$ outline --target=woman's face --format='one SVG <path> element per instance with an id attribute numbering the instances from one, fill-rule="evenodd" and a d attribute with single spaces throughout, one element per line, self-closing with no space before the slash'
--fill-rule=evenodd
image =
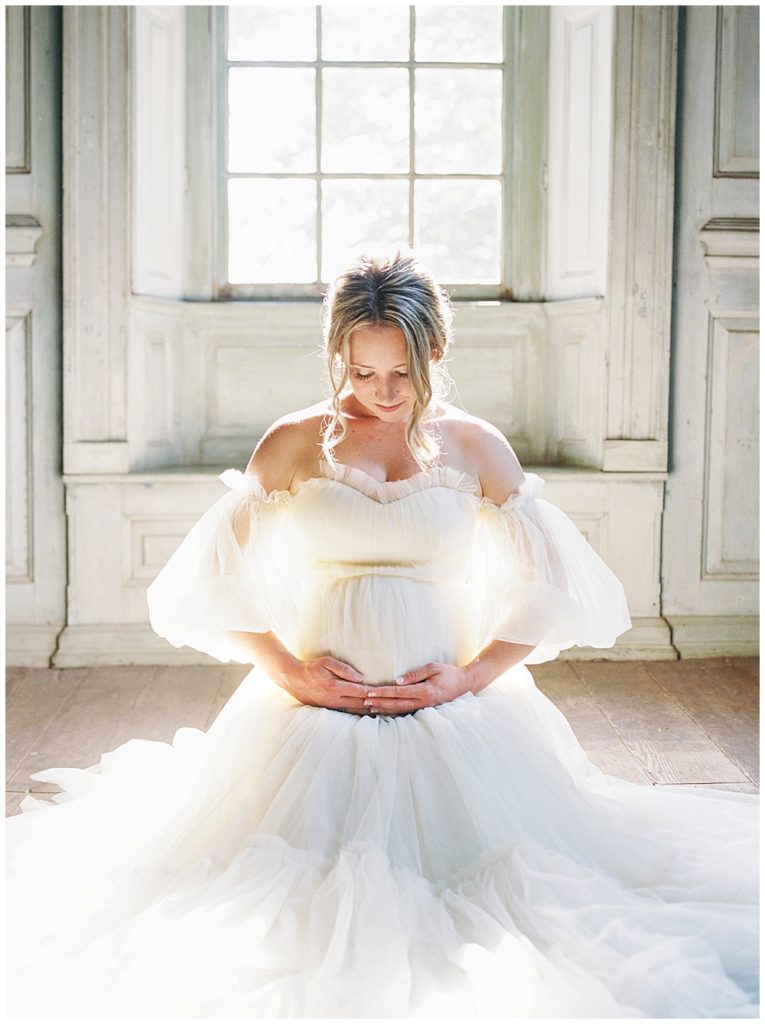
<path id="1" fill-rule="evenodd" d="M 407 373 L 407 345 L 402 329 L 387 325 L 359 328 L 352 333 L 350 340 L 350 356 L 349 379 L 353 394 L 358 402 L 371 414 L 385 422 L 407 421 L 412 412 L 414 399 Z"/>

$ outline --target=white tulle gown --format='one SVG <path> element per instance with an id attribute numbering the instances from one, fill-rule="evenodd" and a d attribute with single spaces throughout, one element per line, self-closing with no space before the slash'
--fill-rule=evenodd
<path id="1" fill-rule="evenodd" d="M 403 717 L 366 717 L 299 705 L 257 668 L 248 674 L 207 732 L 182 727 L 171 744 L 133 739 L 85 770 L 53 768 L 34 775 L 65 789 L 53 807 L 28 796 L 8 826 L 8 1012 L 12 1015 L 92 1017 L 749 1017 L 757 1015 L 757 797 L 736 792 L 644 788 L 602 773 L 587 759 L 561 712 L 537 689 L 527 667 L 519 664 L 480 693 Z M 500 509 L 479 495 L 473 478 L 452 468 L 382 484 L 360 470 L 322 463 L 321 476 L 289 492 L 265 493 L 256 478 L 230 470 L 221 477 L 230 488 L 197 523 L 149 590 L 152 624 L 166 639 L 230 659 L 226 630 L 275 631 L 300 658 L 332 653 L 381 683 L 432 660 L 463 664 L 493 637 L 537 645 L 530 661 L 545 661 L 572 644 L 607 646 L 630 625 L 621 586 L 563 513 L 538 496 L 542 481 L 533 474 Z"/>

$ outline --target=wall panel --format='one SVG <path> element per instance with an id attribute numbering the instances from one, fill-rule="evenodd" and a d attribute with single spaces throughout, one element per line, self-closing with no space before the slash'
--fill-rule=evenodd
<path id="1" fill-rule="evenodd" d="M 704 520 L 702 528 L 702 579 L 758 579 L 759 522 L 757 517 L 759 465 L 758 435 L 759 413 L 759 320 L 746 315 L 732 316 L 712 315 L 710 319 L 706 421 L 707 425 L 704 483 Z"/>
<path id="2" fill-rule="evenodd" d="M 32 319 L 31 311 L 15 312 L 7 311 L 6 316 L 6 497 L 6 580 L 13 583 L 33 581 L 33 546 L 32 511 L 33 467 L 32 463 L 31 340 Z"/>
<path id="3" fill-rule="evenodd" d="M 29 6 L 6 6 L 5 12 L 6 24 L 5 133 L 5 158 L 6 174 L 26 174 L 31 172 L 31 70 L 31 22 Z"/>
<path id="4" fill-rule="evenodd" d="M 133 8 L 134 23 L 133 44 L 131 49 L 133 98 L 132 111 L 133 135 L 132 171 L 133 179 L 133 290 L 138 293 L 179 298 L 183 294 L 185 174 L 185 6 L 175 7 L 146 5 Z"/>
<path id="5" fill-rule="evenodd" d="M 550 35 L 547 188 L 546 297 L 553 299 L 605 295 L 607 268 L 612 46 L 613 42 L 613 12 L 609 7 L 550 7 Z"/>
<path id="6" fill-rule="evenodd" d="M 751 98 L 759 95 L 759 10 L 757 6 L 717 6 L 716 70 L 715 79 L 714 177 L 759 177 L 759 121 L 757 105 L 751 102 Z"/>

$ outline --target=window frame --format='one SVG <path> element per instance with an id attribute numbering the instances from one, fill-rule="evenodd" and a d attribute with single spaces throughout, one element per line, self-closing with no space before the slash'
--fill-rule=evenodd
<path id="1" fill-rule="evenodd" d="M 411 81 L 416 67 L 435 68 L 471 67 L 501 69 L 503 73 L 502 104 L 502 166 L 499 174 L 418 174 L 411 170 L 406 173 L 375 174 L 371 173 L 283 173 L 237 174 L 236 177 L 323 179 L 361 179 L 406 178 L 409 183 L 409 234 L 413 231 L 413 192 L 416 179 L 482 179 L 500 181 L 502 205 L 500 236 L 500 282 L 493 284 L 444 284 L 454 300 L 507 300 L 515 297 L 513 277 L 519 270 L 515 256 L 521 251 L 514 238 L 514 211 L 518 206 L 518 163 L 515 143 L 516 109 L 520 112 L 519 87 L 522 83 L 518 59 L 523 50 L 518 44 L 520 19 L 518 8 L 502 5 L 503 62 L 414 62 L 414 6 L 409 6 L 410 30 L 410 52 L 408 61 L 277 61 L 228 61 L 226 49 L 228 7 L 223 5 L 211 8 L 211 39 L 214 92 L 213 109 L 214 133 L 213 177 L 214 205 L 212 252 L 212 298 L 220 300 L 316 301 L 326 292 L 326 283 L 270 283 L 242 284 L 228 282 L 228 206 L 227 185 L 229 174 L 227 166 L 228 104 L 228 66 L 285 67 L 369 67 L 374 68 L 399 67 L 408 69 Z M 317 214 L 317 258 L 321 244 L 321 197 Z M 413 104 L 410 91 L 410 148 L 413 144 Z M 317 96 L 318 129 L 321 130 L 320 92 Z M 317 5 L 315 18 L 320 19 L 320 9 Z"/>

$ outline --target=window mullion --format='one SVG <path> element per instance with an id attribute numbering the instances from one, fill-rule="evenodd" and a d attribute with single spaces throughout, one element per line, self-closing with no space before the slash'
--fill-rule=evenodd
<path id="1" fill-rule="evenodd" d="M 434 215 L 433 231 L 440 233 L 436 225 L 441 222 L 439 203 L 446 209 L 457 209 L 451 191 L 443 185 L 422 185 L 428 195 L 419 197 L 417 181 L 462 181 L 460 186 L 455 185 L 454 197 L 464 196 L 466 202 L 475 203 L 481 217 L 499 199 L 501 203 L 501 221 L 498 226 L 491 211 L 492 249 L 499 233 L 500 254 L 498 268 L 496 250 L 484 248 L 484 252 L 492 252 L 491 263 L 478 264 L 482 273 L 484 266 L 491 269 L 490 278 L 498 271 L 499 284 L 456 285 L 459 291 L 476 298 L 497 295 L 506 297 L 516 269 L 513 259 L 517 246 L 513 213 L 517 214 L 517 184 L 514 180 L 514 166 L 513 133 L 510 129 L 509 119 L 515 116 L 519 87 L 516 69 L 512 65 L 516 57 L 518 17 L 514 8 L 503 7 L 501 25 L 503 48 L 502 61 L 416 61 L 417 10 L 413 4 L 408 7 L 409 32 L 407 61 L 325 61 L 323 42 L 323 12 L 320 4 L 315 8 L 316 60 L 229 61 L 227 44 L 228 8 L 223 4 L 220 9 L 211 11 L 213 30 L 213 46 L 219 62 L 216 114 L 217 122 L 216 129 L 219 142 L 217 149 L 219 212 L 217 218 L 215 266 L 226 271 L 218 276 L 216 291 L 218 296 L 244 297 L 248 294 L 274 297 L 279 288 L 285 287 L 285 293 L 307 297 L 320 287 L 325 271 L 323 263 L 324 246 L 323 199 L 325 180 L 356 179 L 373 181 L 396 180 L 407 183 L 408 209 L 405 221 L 409 244 L 415 246 L 415 224 L 422 219 L 416 216 L 415 203 L 418 196 L 426 205 L 426 224 Z M 287 170 L 269 173 L 252 171 L 229 172 L 229 76 L 231 68 L 265 68 L 269 67 L 314 69 L 315 78 L 315 172 L 291 172 Z M 408 167 L 406 172 L 324 172 L 322 164 L 324 126 L 323 111 L 324 67 L 353 68 L 406 68 L 408 80 Z M 415 96 L 417 71 L 421 69 L 489 69 L 502 70 L 501 95 L 494 91 L 495 112 L 500 114 L 500 141 L 493 135 L 493 145 L 501 144 L 501 161 L 496 174 L 444 172 L 418 174 L 416 161 Z M 228 195 L 230 186 L 237 189 L 237 211 L 248 208 L 241 206 L 241 196 L 246 196 L 249 188 L 253 197 L 269 186 L 244 183 L 248 179 L 266 179 L 275 181 L 272 188 L 282 195 L 290 195 L 291 185 L 277 186 L 277 179 L 295 179 L 294 190 L 303 189 L 304 214 L 309 215 L 309 192 L 314 191 L 315 211 L 315 235 L 314 254 L 316 279 L 313 283 L 276 285 L 260 282 L 233 284 L 228 282 L 230 236 Z M 438 102 L 440 94 L 432 77 L 421 88 L 429 87 L 428 102 Z M 495 181 L 499 183 L 500 196 L 484 183 L 472 190 L 466 181 L 484 182 Z M 267 273 L 251 269 L 245 264 L 244 272 L 239 275 L 242 281 L 246 275 L 267 277 Z M 308 269 L 308 251 L 304 234 L 301 245 L 304 272 Z M 467 232 L 467 227 L 456 227 L 446 234 L 456 239 Z M 298 179 L 313 180 L 314 186 L 298 185 Z M 230 182 L 242 179 L 239 185 L 229 186 Z M 462 86 L 448 86 L 459 93 Z M 235 247 L 240 235 L 234 232 Z M 465 276 L 470 276 L 470 270 L 464 270 Z M 432 55 L 445 56 L 445 52 Z M 234 84 L 239 90 L 239 80 Z M 459 166 L 452 158 L 451 164 Z M 304 56 L 311 55 L 302 50 Z M 474 160 L 466 165 L 473 166 Z"/>

